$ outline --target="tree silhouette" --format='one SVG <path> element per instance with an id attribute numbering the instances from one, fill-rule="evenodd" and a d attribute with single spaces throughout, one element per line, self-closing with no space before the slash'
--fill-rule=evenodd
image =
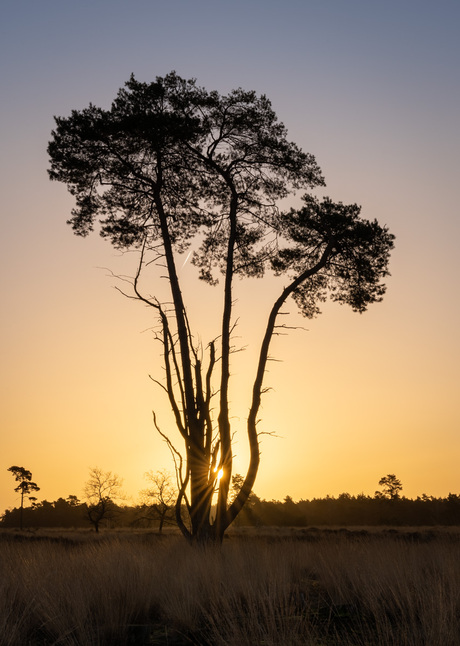
<path id="1" fill-rule="evenodd" d="M 163 470 L 157 472 L 149 471 L 144 475 L 149 482 L 149 487 L 141 491 L 140 494 L 143 500 L 143 511 L 147 513 L 148 518 L 152 518 L 159 521 L 158 532 L 161 534 L 164 524 L 174 518 L 174 509 L 177 496 L 177 489 L 174 485 L 172 477 L 167 471 Z"/>
<path id="2" fill-rule="evenodd" d="M 100 232 L 118 249 L 138 249 L 139 261 L 129 294 L 156 310 L 159 324 L 158 337 L 163 346 L 164 382 L 157 382 L 167 395 L 185 451 L 183 456 L 169 436 L 163 432 L 154 413 L 154 424 L 168 444 L 175 459 L 179 486 L 175 517 L 183 534 L 192 541 L 220 540 L 251 494 L 260 458 L 257 422 L 270 343 L 277 326 L 278 315 L 290 295 L 307 318 L 315 316 L 327 295 L 361 313 L 372 302 L 381 300 L 393 238 L 386 228 L 360 218 L 360 207 L 305 195 L 300 209 L 280 212 L 279 201 L 292 193 L 325 184 L 315 158 L 292 143 L 266 97 L 239 88 L 224 96 L 197 86 L 195 80 L 184 80 L 173 72 L 151 83 L 139 83 L 133 76 L 119 92 L 109 111 L 92 105 L 65 118 L 58 116 L 48 149 L 51 160 L 50 178 L 66 183 L 77 203 L 69 222 L 77 235 L 87 236 L 99 218 Z M 279 288 L 267 321 L 254 376 L 246 425 L 250 454 L 248 469 L 238 495 L 229 501 L 232 472 L 232 430 L 230 422 L 229 393 L 236 277 L 262 277 L 268 272 L 283 277 L 285 287 Z M 205 349 L 192 333 L 177 269 L 177 255 L 188 250 L 201 279 L 214 286 L 222 277 L 221 326 Z M 156 265 L 169 280 L 170 300 L 160 300 L 144 286 L 143 277 Z M 183 522 L 180 510 L 185 502 L 190 523 Z"/>
<path id="3" fill-rule="evenodd" d="M 256 520 L 254 512 L 254 508 L 260 501 L 260 500 L 256 493 L 252 490 L 246 501 L 244 506 L 236 519 L 235 524 L 239 526 L 246 524 L 254 524 Z M 232 476 L 232 483 L 230 493 L 230 500 L 232 501 L 236 499 L 239 494 L 244 483 L 244 478 L 241 474 L 237 473 Z"/>
<path id="4" fill-rule="evenodd" d="M 106 472 L 97 467 L 89 469 L 90 476 L 85 485 L 84 492 L 87 503 L 87 515 L 89 520 L 98 534 L 100 524 L 103 519 L 108 519 L 113 518 L 116 513 L 116 507 L 115 500 L 121 498 L 121 491 L 122 480 L 117 474 L 113 474 L 110 471 Z"/>
<path id="5" fill-rule="evenodd" d="M 23 530 L 23 518 L 24 496 L 28 496 L 30 501 L 36 502 L 37 498 L 33 496 L 29 496 L 29 494 L 40 490 L 40 487 L 34 482 L 32 482 L 32 473 L 24 468 L 17 466 L 12 466 L 6 470 L 11 472 L 19 484 L 14 490 L 21 493 L 20 514 L 20 529 Z"/>
<path id="6" fill-rule="evenodd" d="M 394 500 L 399 498 L 399 494 L 402 489 L 402 484 L 400 480 L 393 474 L 389 474 L 379 479 L 379 485 L 383 488 L 383 492 L 376 491 L 376 497 L 382 497 Z"/>
<path id="7" fill-rule="evenodd" d="M 72 507 L 77 507 L 81 504 L 77 496 L 73 495 L 69 495 L 66 499 L 67 504 Z"/>

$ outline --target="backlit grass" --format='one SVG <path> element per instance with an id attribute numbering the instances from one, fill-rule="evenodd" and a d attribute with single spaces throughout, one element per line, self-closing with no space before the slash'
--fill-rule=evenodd
<path id="1" fill-rule="evenodd" d="M 12 532 L 2 534 L 0 544 L 0 642 L 2 646 L 59 645 L 68 646 L 182 644 L 245 646 L 335 645 L 360 646 L 457 646 L 460 642 L 460 547 L 457 536 L 446 533 L 373 533 L 316 531 L 283 536 L 274 533 L 263 536 L 231 536 L 220 549 L 194 549 L 174 534 L 161 539 L 149 533 L 102 534 L 97 540 L 92 533 L 38 533 L 21 540 Z"/>

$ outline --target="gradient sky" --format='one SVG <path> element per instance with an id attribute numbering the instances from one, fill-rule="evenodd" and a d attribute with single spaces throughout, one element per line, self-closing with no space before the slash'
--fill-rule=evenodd
<path id="1" fill-rule="evenodd" d="M 0 29 L 1 122 L 0 169 L 1 249 L 0 511 L 19 502 L 8 466 L 19 465 L 29 469 L 40 487 L 39 500 L 81 493 L 91 465 L 120 474 L 131 501 L 145 485 L 144 471 L 172 468 L 168 450 L 153 428 L 151 410 L 156 408 L 163 431 L 174 430 L 166 401 L 147 375 L 161 376 L 160 348 L 153 340 L 154 316 L 139 304 L 122 298 L 109 271 L 131 273 L 134 257 L 121 257 L 99 236 L 77 239 L 66 224 L 73 202 L 64 185 L 48 181 L 46 148 L 55 115 L 64 116 L 91 103 L 107 107 L 132 72 L 143 82 L 173 70 L 223 94 L 238 86 L 267 94 L 293 141 L 315 156 L 328 182 L 323 192 L 335 200 L 361 203 L 363 216 L 387 225 L 397 237 L 386 298 L 362 316 L 330 303 L 319 318 L 306 322 L 293 312 L 290 323 L 307 327 L 276 338 L 271 353 L 282 362 L 272 363 L 265 382 L 274 389 L 265 396 L 261 413 L 263 430 L 276 432 L 280 438 L 263 437 L 261 464 L 255 490 L 261 498 L 312 498 L 344 492 L 373 494 L 381 476 L 394 472 L 403 482 L 403 494 L 412 497 L 426 493 L 437 496 L 460 492 L 459 334 L 460 228 L 458 193 L 460 162 L 460 4 L 456 1 L 233 0 L 101 1 L 24 0 L 3 2 Z M 238 435 L 235 470 L 243 472 L 247 453 L 243 425 L 265 312 L 277 293 L 274 281 L 237 283 L 240 344 L 248 348 L 237 356 L 232 404 Z M 205 342 L 217 334 L 213 309 L 221 303 L 218 291 L 197 284 L 192 266 L 182 270 L 192 323 Z"/>

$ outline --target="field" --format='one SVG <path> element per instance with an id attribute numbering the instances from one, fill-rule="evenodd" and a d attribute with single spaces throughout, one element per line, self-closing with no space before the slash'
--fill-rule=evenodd
<path id="1" fill-rule="evenodd" d="M 0 532 L 0 646 L 121 646 L 128 645 L 291 646 L 303 644 L 313 646 L 458 646 L 460 642 L 460 545 L 458 532 L 441 528 L 393 530 L 378 528 L 371 531 L 356 529 L 269 530 L 263 534 L 236 529 L 224 542 L 221 550 L 192 548 L 174 533 L 159 537 L 150 531 L 103 532 L 99 537 L 90 532 L 38 531 L 33 533 L 9 531 Z"/>

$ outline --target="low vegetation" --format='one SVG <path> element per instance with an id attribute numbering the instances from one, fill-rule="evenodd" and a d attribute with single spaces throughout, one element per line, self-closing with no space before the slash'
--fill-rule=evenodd
<path id="1" fill-rule="evenodd" d="M 121 646 L 125 645 L 280 646 L 308 645 L 313 646 L 457 646 L 460 632 L 460 546 L 457 529 L 335 529 L 272 529 L 264 532 L 246 529 L 232 531 L 221 549 L 192 547 L 170 531 L 162 537 L 150 531 L 86 532 L 47 531 L 23 532 L 4 530 L 0 534 L 0 642 L 2 646 Z"/>

